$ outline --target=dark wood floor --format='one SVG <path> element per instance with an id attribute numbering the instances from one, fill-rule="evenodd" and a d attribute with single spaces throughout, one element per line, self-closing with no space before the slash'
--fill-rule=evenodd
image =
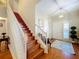
<path id="1" fill-rule="evenodd" d="M 76 53 L 75 55 L 63 52 L 62 51 L 55 48 L 51 48 L 49 49 L 49 53 L 47 54 L 42 55 L 44 56 L 39 56 L 41 57 L 36 59 L 79 59 L 79 45 L 75 44 L 73 44 L 74 49 Z"/>
<path id="2" fill-rule="evenodd" d="M 7 52 L 0 52 L 0 59 L 12 59 L 12 58 L 11 54 L 9 50 L 5 51 Z"/>

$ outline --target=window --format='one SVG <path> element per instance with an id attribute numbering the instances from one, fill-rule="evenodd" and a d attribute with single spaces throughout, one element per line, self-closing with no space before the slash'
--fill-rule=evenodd
<path id="1" fill-rule="evenodd" d="M 64 35 L 64 39 L 69 39 L 69 23 L 64 23 L 64 32 L 63 30 Z"/>

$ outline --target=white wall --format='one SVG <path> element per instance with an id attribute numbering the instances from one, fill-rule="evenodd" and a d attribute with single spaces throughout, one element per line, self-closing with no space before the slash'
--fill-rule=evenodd
<path id="1" fill-rule="evenodd" d="M 7 16 L 6 9 L 7 11 L 6 6 L 2 5 L 4 6 L 0 5 L 0 17 L 6 17 Z"/>
<path id="2" fill-rule="evenodd" d="M 60 28 L 62 28 L 61 30 L 60 33 L 63 33 L 64 23 L 68 22 L 69 23 L 69 27 L 71 27 L 71 26 L 76 26 L 77 27 L 77 31 L 79 32 L 79 10 L 75 10 L 75 11 L 70 12 L 67 14 L 67 17 L 62 19 L 62 18 L 59 18 L 58 16 L 52 16 L 51 18 L 49 18 L 49 37 L 53 37 L 53 35 L 54 33 L 53 32 L 55 32 L 56 30 L 59 30 Z M 53 29 L 53 23 L 55 23 L 57 25 L 59 23 L 63 25 L 63 28 L 58 25 L 55 29 Z M 60 37 L 57 37 L 57 39 L 59 38 L 59 39 L 62 39 Z M 56 36 L 59 34 L 55 33 Z M 63 38 L 63 34 L 61 34 Z M 55 30 L 53 31 L 53 30 Z M 57 34 L 57 35 L 56 34 Z"/>
<path id="3" fill-rule="evenodd" d="M 1 34 L 1 33 L 6 32 L 7 32 L 7 21 L 6 16 L 7 18 L 7 14 L 6 10 L 7 10 L 5 5 L 1 5 L 0 3 L 0 18 L 1 16 L 0 21 L 0 25 L 2 22 L 3 26 L 0 26 L 0 36 Z"/>
<path id="4" fill-rule="evenodd" d="M 73 13 L 71 12 L 69 17 L 70 19 L 69 20 L 70 24 L 70 28 L 72 26 L 76 26 L 77 27 L 77 31 L 79 31 L 79 10 L 75 10 L 77 11 L 73 11 Z"/>
<path id="5" fill-rule="evenodd" d="M 29 27 L 31 31 L 35 34 L 35 6 L 37 2 L 37 0 L 10 0 L 11 8 L 15 11 L 19 12 L 19 13 L 24 20 L 25 22 Z"/>
<path id="6" fill-rule="evenodd" d="M 8 34 L 10 38 L 10 45 L 9 46 L 13 59 L 26 59 L 26 43 L 28 42 L 25 42 L 26 38 L 24 36 L 24 32 L 23 32 L 21 27 L 20 26 L 20 25 L 16 19 L 16 17 L 15 17 L 13 12 L 9 5 L 7 5 L 7 14 L 8 24 L 7 28 L 8 26 Z M 9 4 L 9 3 L 8 2 L 8 4 Z"/>
<path id="7" fill-rule="evenodd" d="M 7 18 L 6 20 L 4 19 L 0 19 L 0 35 L 5 32 L 6 34 L 7 30 Z M 1 27 L 1 25 L 2 25 L 2 26 Z"/>
<path id="8" fill-rule="evenodd" d="M 19 10 L 21 14 L 21 15 L 24 19 L 24 20 L 29 27 L 32 31 L 34 34 L 35 32 L 35 5 L 37 1 L 38 0 L 19 0 Z"/>
<path id="9" fill-rule="evenodd" d="M 64 26 L 62 25 L 64 25 L 64 21 L 63 18 L 59 18 L 58 16 L 54 16 L 50 19 L 49 20 L 49 36 L 50 38 L 63 39 L 63 30 Z"/>

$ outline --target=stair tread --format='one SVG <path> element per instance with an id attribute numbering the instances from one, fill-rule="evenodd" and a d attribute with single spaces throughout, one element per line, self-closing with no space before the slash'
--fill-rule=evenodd
<path id="1" fill-rule="evenodd" d="M 32 36 L 32 33 L 27 33 L 28 36 Z"/>
<path id="2" fill-rule="evenodd" d="M 28 43 L 29 43 L 34 40 L 36 40 L 32 38 L 28 38 Z"/>
<path id="3" fill-rule="evenodd" d="M 38 45 L 34 46 L 34 47 L 27 50 L 28 52 L 28 54 L 30 54 L 40 48 L 40 47 L 41 46 Z"/>
<path id="4" fill-rule="evenodd" d="M 43 52 L 43 49 L 42 48 L 38 48 L 38 49 L 31 53 L 28 58 L 34 58 L 42 52 Z"/>
<path id="5" fill-rule="evenodd" d="M 22 27 L 24 31 L 25 30 L 29 30 L 30 29 L 26 27 Z"/>
<path id="6" fill-rule="evenodd" d="M 27 46 L 28 50 L 34 49 L 34 48 L 38 46 L 38 47 L 41 46 L 37 43 L 35 43 L 35 44 Z"/>
<path id="7" fill-rule="evenodd" d="M 29 36 L 28 38 L 28 42 L 30 40 L 32 40 L 36 38 L 33 36 Z"/>
<path id="8" fill-rule="evenodd" d="M 29 45 L 36 42 L 36 40 L 30 40 L 26 43 Z"/>

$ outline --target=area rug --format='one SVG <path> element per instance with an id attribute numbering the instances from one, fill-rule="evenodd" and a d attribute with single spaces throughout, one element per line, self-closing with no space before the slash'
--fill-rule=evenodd
<path id="1" fill-rule="evenodd" d="M 56 48 L 61 50 L 67 53 L 74 54 L 75 54 L 74 49 L 72 43 L 62 41 L 56 40 L 51 44 L 52 49 L 53 48 Z"/>

